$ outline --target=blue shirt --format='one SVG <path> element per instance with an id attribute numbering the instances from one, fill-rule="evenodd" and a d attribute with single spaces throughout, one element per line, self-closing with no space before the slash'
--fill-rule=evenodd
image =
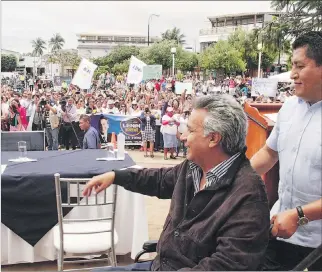
<path id="1" fill-rule="evenodd" d="M 206 181 L 205 188 L 211 186 L 216 183 L 226 174 L 233 163 L 240 155 L 241 153 L 239 152 L 234 155 L 228 159 L 222 162 L 210 170 L 206 173 Z M 202 174 L 202 169 L 196 164 L 192 162 L 190 162 L 190 167 L 192 171 L 192 174 L 194 182 L 194 193 L 195 195 L 198 191 L 199 193 L 200 184 L 203 173 Z"/>
<path id="2" fill-rule="evenodd" d="M 84 136 L 83 143 L 83 149 L 99 149 L 99 146 L 100 142 L 98 133 L 96 129 L 91 126 L 90 127 L 86 132 Z"/>
<path id="3" fill-rule="evenodd" d="M 311 105 L 299 98 L 294 96 L 287 100 L 279 112 L 276 124 L 266 143 L 272 149 L 278 152 L 280 168 L 279 172 L 280 176 L 279 187 L 278 191 L 280 203 L 279 212 L 295 208 L 297 206 L 303 206 L 311 202 L 321 199 L 322 195 L 322 190 L 321 171 L 322 173 L 321 160 L 322 151 L 321 144 L 321 127 L 322 101 Z M 282 240 L 294 244 L 311 248 L 316 247 L 321 244 L 322 230 L 322 220 L 318 220 L 307 223 L 307 225 L 299 226 L 295 234 L 288 239 Z"/>

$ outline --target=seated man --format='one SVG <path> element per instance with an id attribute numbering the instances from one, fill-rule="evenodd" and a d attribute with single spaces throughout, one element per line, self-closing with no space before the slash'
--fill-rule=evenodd
<path id="1" fill-rule="evenodd" d="M 100 149 L 100 142 L 99 135 L 96 129 L 90 125 L 90 116 L 86 115 L 81 115 L 80 118 L 79 122 L 79 126 L 81 130 L 85 131 L 85 133 L 83 141 L 83 149 Z"/>
<path id="2" fill-rule="evenodd" d="M 267 172 L 279 161 L 280 168 L 279 173 L 280 177 L 278 194 L 279 202 L 275 205 L 277 212 L 273 215 L 272 222 L 274 226 L 271 233 L 278 238 L 270 241 L 267 252 L 264 270 L 291 270 L 310 253 L 322 243 L 322 171 L 321 132 L 322 98 L 322 31 L 317 32 L 309 32 L 297 38 L 293 44 L 292 70 L 291 77 L 295 84 L 295 96 L 291 97 L 285 102 L 278 115 L 277 121 L 265 145 L 251 160 L 252 167 L 261 175 Z M 309 271 L 322 269 L 322 257 L 308 269 Z"/>
<path id="3" fill-rule="evenodd" d="M 226 94 L 210 96 L 204 96 L 196 100 L 195 108 L 192 112 L 187 124 L 188 130 L 181 137 L 188 149 L 187 154 L 187 160 L 171 168 L 149 169 L 129 169 L 105 173 L 92 179 L 85 188 L 83 194 L 90 195 L 93 188 L 97 193 L 113 183 L 122 186 L 128 190 L 164 199 L 171 199 L 171 206 L 157 248 L 157 255 L 153 262 L 136 264 L 124 268 L 116 266 L 115 271 L 124 270 L 206 270 L 214 271 L 237 270 L 255 270 L 261 265 L 269 239 L 269 207 L 264 185 L 259 175 L 251 168 L 250 163 L 245 155 L 245 142 L 247 130 L 247 118 L 242 108 L 234 98 Z M 114 268 L 104 268 L 93 271 L 109 271 Z"/>

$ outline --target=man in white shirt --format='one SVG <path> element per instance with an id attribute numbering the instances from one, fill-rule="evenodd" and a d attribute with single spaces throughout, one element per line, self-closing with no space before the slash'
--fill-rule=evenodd
<path id="1" fill-rule="evenodd" d="M 119 110 L 115 107 L 115 104 L 113 100 L 108 100 L 108 107 L 106 111 L 107 114 L 119 114 Z"/>
<path id="2" fill-rule="evenodd" d="M 267 172 L 279 161 L 280 168 L 279 195 L 279 201 L 273 206 L 271 223 L 273 224 L 272 233 L 278 239 L 270 241 L 267 251 L 264 270 L 291 270 L 305 257 L 322 243 L 322 162 L 321 157 L 322 142 L 321 137 L 322 101 L 322 31 L 306 33 L 295 40 L 293 44 L 293 52 L 291 77 L 295 84 L 295 95 L 287 100 L 279 112 L 275 126 L 265 145 L 251 160 L 252 167 L 261 175 Z M 322 270 L 322 257 L 317 262 L 310 267 L 307 267 L 309 271 Z"/>

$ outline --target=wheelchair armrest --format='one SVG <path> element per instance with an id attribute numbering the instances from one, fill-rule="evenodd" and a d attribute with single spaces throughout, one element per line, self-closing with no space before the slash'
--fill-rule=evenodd
<path id="1" fill-rule="evenodd" d="M 156 248 L 157 246 L 158 240 L 150 240 L 146 242 L 143 245 L 143 250 L 144 250 L 148 253 L 156 252 Z"/>

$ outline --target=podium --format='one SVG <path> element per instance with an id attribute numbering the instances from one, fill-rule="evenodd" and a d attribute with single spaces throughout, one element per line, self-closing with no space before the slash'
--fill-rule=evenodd
<path id="1" fill-rule="evenodd" d="M 275 122 L 264 116 L 264 114 L 273 113 L 277 113 L 281 107 L 283 103 L 247 103 L 247 101 L 244 105 L 244 110 L 248 118 L 248 131 L 246 139 L 247 150 L 246 155 L 248 159 L 251 159 L 253 155 L 259 151 L 265 144 L 275 124 Z M 269 203 L 270 209 L 278 199 L 279 166 L 278 161 L 271 170 L 262 176 L 265 183 L 268 196 Z"/>

